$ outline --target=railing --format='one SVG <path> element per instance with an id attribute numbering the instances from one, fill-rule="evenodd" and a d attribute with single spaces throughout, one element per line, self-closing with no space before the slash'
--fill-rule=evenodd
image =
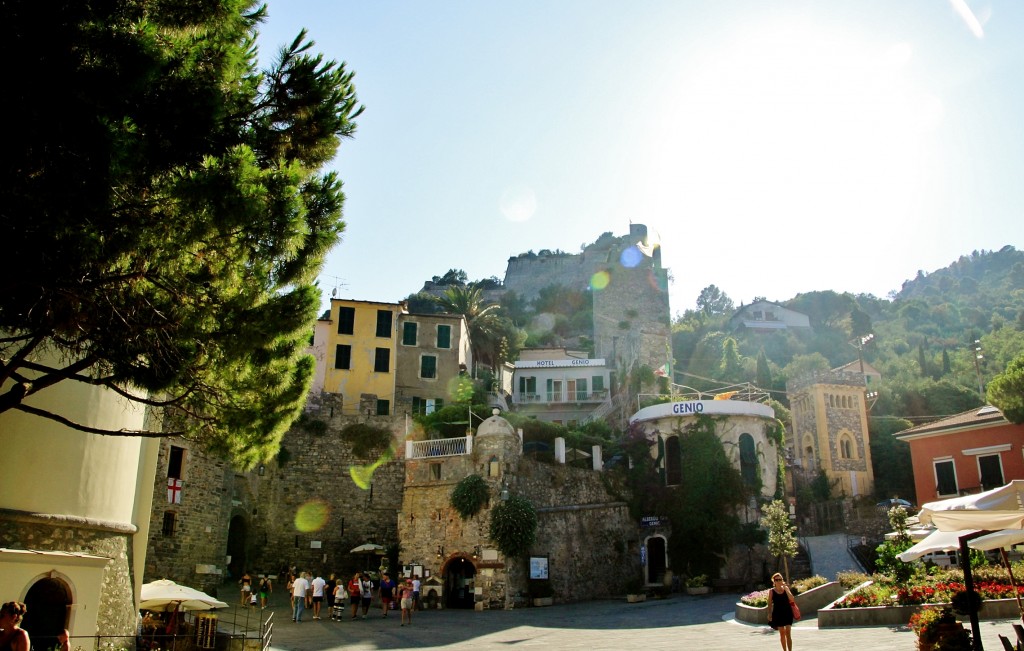
<path id="1" fill-rule="evenodd" d="M 608 398 L 608 394 L 607 390 L 598 390 L 591 392 L 579 391 L 567 394 L 563 392 L 530 393 L 514 394 L 513 399 L 514 404 L 545 403 L 552 403 L 557 404 L 570 403 L 605 402 Z"/>
<path id="2" fill-rule="evenodd" d="M 406 441 L 406 459 L 429 458 L 436 457 L 469 455 L 472 451 L 472 436 L 464 437 L 418 441 Z"/>

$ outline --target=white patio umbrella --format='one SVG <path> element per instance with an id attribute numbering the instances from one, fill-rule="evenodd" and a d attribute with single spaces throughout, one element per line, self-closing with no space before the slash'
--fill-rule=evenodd
<path id="1" fill-rule="evenodd" d="M 907 563 L 918 559 L 928 554 L 945 551 L 954 551 L 959 549 L 960 545 L 959 537 L 975 532 L 975 530 L 943 531 L 936 529 L 896 557 Z"/>
<path id="2" fill-rule="evenodd" d="M 919 514 L 919 519 L 922 524 L 933 523 L 939 530 L 948 531 L 968 529 L 996 531 L 1006 529 L 1024 529 L 1024 480 L 1013 480 L 1007 485 L 980 493 L 924 504 Z"/>
<path id="3" fill-rule="evenodd" d="M 142 585 L 139 608 L 143 610 L 209 610 L 217 608 L 227 608 L 228 604 L 191 587 L 180 585 L 170 580 L 163 579 Z"/>
<path id="4" fill-rule="evenodd" d="M 383 555 L 385 552 L 385 548 L 379 544 L 369 543 L 365 543 L 350 550 L 350 553 L 359 554 L 372 554 Z"/>

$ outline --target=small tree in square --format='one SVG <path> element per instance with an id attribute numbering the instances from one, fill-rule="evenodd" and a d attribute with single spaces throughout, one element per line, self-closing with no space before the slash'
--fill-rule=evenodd
<path id="1" fill-rule="evenodd" d="M 782 500 L 775 500 L 763 509 L 761 522 L 762 526 L 768 530 L 768 545 L 769 553 L 781 559 L 783 564 L 783 572 L 789 584 L 788 559 L 797 555 L 798 545 L 795 535 L 796 527 L 790 523 L 788 508 Z"/>

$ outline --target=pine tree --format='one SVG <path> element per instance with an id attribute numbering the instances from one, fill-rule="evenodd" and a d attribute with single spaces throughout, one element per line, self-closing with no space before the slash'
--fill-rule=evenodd
<path id="1" fill-rule="evenodd" d="M 301 32 L 266 73 L 257 70 L 256 30 L 266 13 L 249 0 L 181 4 L 146 0 L 94 3 L 69 0 L 38 4 L 17 0 L 0 5 L 0 46 L 9 64 L 7 93 L 0 110 L 8 126 L 0 200 L 0 230 L 8 270 L 0 300 L 0 411 L 20 410 L 88 432 L 139 435 L 189 434 L 249 467 L 275 453 L 281 436 L 300 411 L 313 375 L 313 359 L 301 354 L 319 309 L 320 294 L 314 283 L 324 257 L 343 231 L 341 180 L 322 169 L 353 130 L 359 111 L 350 71 L 310 51 L 313 44 Z M 65 381 L 99 385 L 132 400 L 170 409 L 170 432 L 109 432 L 28 405 L 27 398 Z"/>

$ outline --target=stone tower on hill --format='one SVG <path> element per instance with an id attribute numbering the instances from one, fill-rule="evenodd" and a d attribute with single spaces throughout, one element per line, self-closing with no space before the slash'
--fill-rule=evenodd
<path id="1" fill-rule="evenodd" d="M 630 234 L 618 237 L 606 232 L 579 254 L 543 251 L 539 254 L 520 254 L 509 259 L 503 287 L 528 299 L 535 299 L 542 288 L 555 285 L 590 291 L 593 298 L 594 357 L 606 359 L 616 370 L 620 381 L 635 368 L 646 367 L 661 375 L 670 375 L 671 358 L 671 322 L 668 292 L 668 270 L 662 267 L 660 243 L 651 242 L 645 224 L 630 224 Z"/>

